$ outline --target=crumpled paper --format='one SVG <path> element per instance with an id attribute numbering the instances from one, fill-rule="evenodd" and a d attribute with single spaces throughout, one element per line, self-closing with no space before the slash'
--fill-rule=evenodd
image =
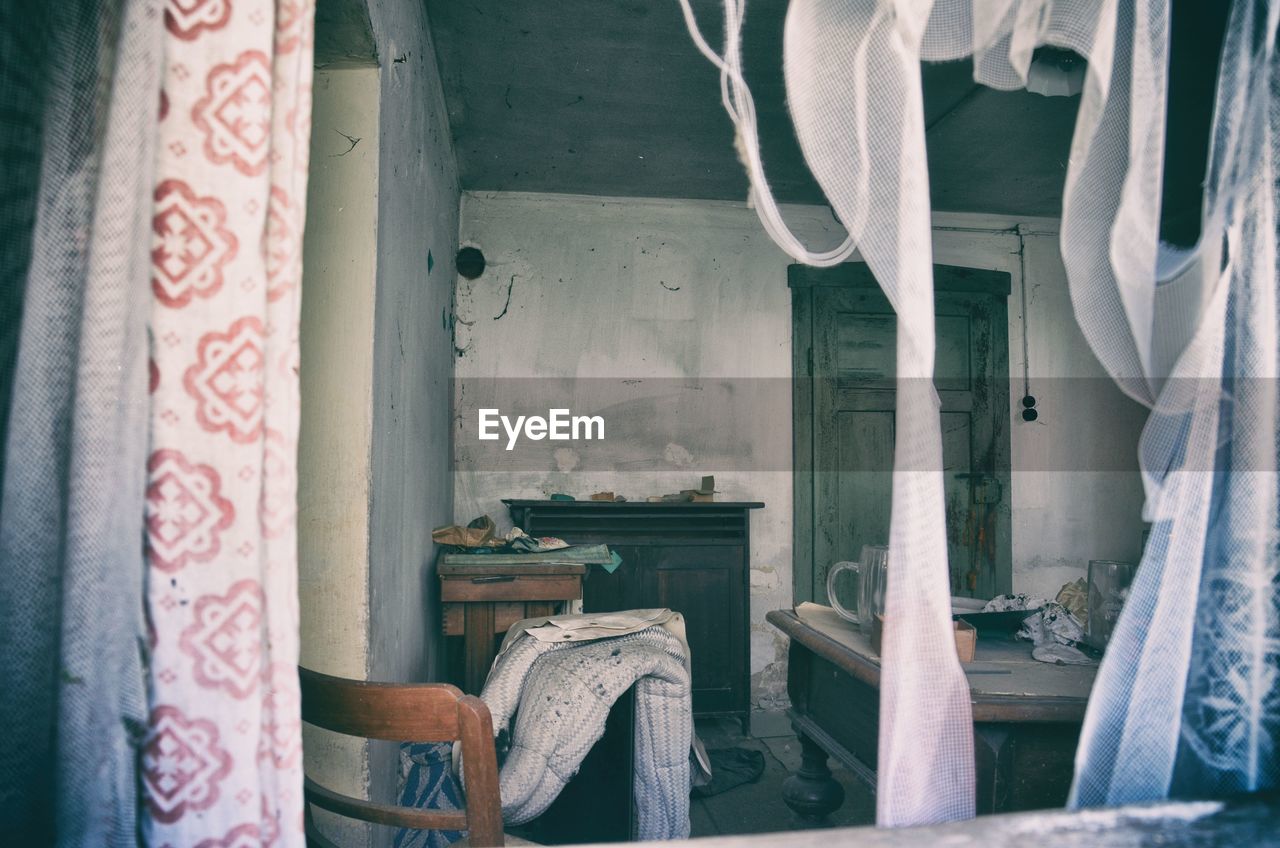
<path id="1" fill-rule="evenodd" d="M 465 528 L 459 525 L 446 525 L 434 528 L 432 532 L 432 538 L 435 543 L 443 545 L 450 545 L 467 548 L 493 547 L 503 543 L 495 538 L 495 523 L 487 514 L 471 521 Z"/>
<path id="2" fill-rule="evenodd" d="M 557 537 L 531 537 L 518 527 L 513 527 L 502 540 L 514 550 L 530 552 L 545 552 L 569 547 L 568 543 Z"/>
<path id="3" fill-rule="evenodd" d="M 1009 595 L 1002 595 L 992 599 L 984 608 L 984 612 L 998 612 L 1040 608 L 1040 611 L 1024 620 L 1015 637 L 1033 642 L 1032 657 L 1045 663 L 1085 665 L 1094 662 L 1074 646 L 1084 640 L 1084 628 L 1080 620 L 1062 603 L 1023 593 Z"/>
<path id="4" fill-rule="evenodd" d="M 1078 618 L 1062 604 L 1048 601 L 1043 610 L 1025 620 L 1017 636 L 1033 641 L 1032 657 L 1043 662 L 1062 664 L 1090 664 L 1094 661 L 1074 646 L 1084 640 L 1083 626 Z"/>
<path id="5" fill-rule="evenodd" d="M 1044 598 L 1026 593 L 999 595 L 987 602 L 982 611 L 987 612 L 999 612 L 1037 609 L 1044 606 L 1047 602 Z"/>
<path id="6" fill-rule="evenodd" d="M 1087 625 L 1088 611 L 1088 585 L 1085 577 L 1062 585 L 1055 599 L 1074 615 L 1079 622 Z"/>

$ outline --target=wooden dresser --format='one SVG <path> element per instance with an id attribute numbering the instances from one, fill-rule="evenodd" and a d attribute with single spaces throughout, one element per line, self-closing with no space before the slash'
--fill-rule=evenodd
<path id="1" fill-rule="evenodd" d="M 560 537 L 573 544 L 604 543 L 621 556 L 623 564 L 611 575 L 599 566 L 591 566 L 583 586 L 584 612 L 666 607 L 684 614 L 693 662 L 693 706 L 696 715 L 731 715 L 746 721 L 749 709 L 749 511 L 764 507 L 762 502 L 658 503 L 625 503 L 578 501 L 505 500 L 515 524 L 531 535 Z"/>

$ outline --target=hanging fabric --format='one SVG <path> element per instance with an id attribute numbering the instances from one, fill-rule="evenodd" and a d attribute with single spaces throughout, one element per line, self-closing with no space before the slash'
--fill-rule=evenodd
<path id="1" fill-rule="evenodd" d="M 1199 244 L 1189 256 L 1178 255 L 1167 279 L 1116 276 L 1151 302 L 1151 318 L 1127 306 L 1135 347 L 1158 396 L 1140 446 L 1152 536 L 1095 684 L 1079 749 L 1073 805 L 1130 803 L 1167 797 L 1203 797 L 1276 788 L 1280 783 L 1280 490 L 1276 466 L 1280 448 L 1280 358 L 1277 292 L 1277 155 L 1280 151 L 1280 62 L 1275 48 L 1280 2 L 1241 2 L 1232 5 L 1220 62 Z M 1106 317 L 1078 313 L 1083 327 L 1088 318 L 1098 327 Z M 1162 355 L 1174 363 L 1166 373 Z M 1113 240 L 1112 255 L 1124 255 Z"/>
<path id="2" fill-rule="evenodd" d="M 152 192 L 151 285 L 151 410 L 146 513 L 149 611 L 153 645 L 149 731 L 142 758 L 147 842 L 154 844 L 303 844 L 295 505 L 301 252 L 310 131 L 313 4 L 305 0 L 268 3 L 168 4 L 165 14 L 166 67 L 160 105 L 158 163 Z"/>
<path id="3" fill-rule="evenodd" d="M 929 4 L 793 1 L 788 12 L 785 40 L 787 94 L 800 144 L 812 172 L 897 313 L 897 382 L 894 459 L 885 636 L 882 646 L 877 774 L 877 823 L 883 826 L 922 824 L 972 817 L 975 807 L 973 734 L 969 687 L 956 653 L 950 615 L 950 579 L 946 545 L 939 401 L 932 383 L 935 347 L 931 241 L 919 53 Z M 739 0 L 728 0 L 725 77 L 740 79 L 740 28 L 743 10 Z M 753 202 L 768 213 L 768 188 L 757 171 L 751 169 Z M 736 109 L 741 142 L 754 146 L 754 128 L 741 129 L 750 110 Z"/>
<path id="4" fill-rule="evenodd" d="M 142 545 L 147 429 L 146 363 L 147 257 L 155 113 L 162 65 L 160 0 L 98 0 L 79 3 L 28 4 L 22 15 L 6 5 L 0 25 L 5 45 L 0 90 L 4 116 L 3 268 L 5 349 L 0 355 L 8 411 L 4 433 L 3 494 L 0 500 L 0 557 L 6 586 L 0 597 L 0 721 L 9 736 L 0 748 L 0 830 L 13 845 L 135 846 L 138 839 L 137 757 L 146 719 Z"/>
<path id="5" fill-rule="evenodd" d="M 975 80 L 998 89 L 1025 88 L 1033 51 L 1042 44 L 1074 51 L 1089 60 L 1064 191 L 1061 243 L 1076 318 L 1099 360 L 1127 394 L 1155 408 L 1139 446 L 1153 535 L 1095 686 L 1079 751 L 1072 804 L 1119 803 L 1231 788 L 1254 789 L 1274 785 L 1280 703 L 1277 562 L 1275 104 L 1277 3 L 1235 2 L 1223 53 L 1200 247 L 1187 256 L 1159 244 L 1169 33 L 1169 0 L 918 0 L 792 0 L 783 43 L 788 102 L 806 162 L 898 313 L 898 404 L 890 547 L 893 572 L 886 607 L 895 635 L 884 644 L 876 820 L 883 825 L 916 824 L 972 815 L 973 783 L 967 690 L 949 638 L 938 414 L 932 394 L 933 328 L 928 192 L 919 61 L 973 58 Z M 687 0 L 681 0 L 695 42 L 722 70 L 722 97 L 746 150 L 753 202 L 780 247 L 802 262 L 816 259 L 786 235 L 759 163 L 753 111 L 741 72 L 742 0 L 726 0 L 726 51 L 716 56 L 698 33 Z"/>

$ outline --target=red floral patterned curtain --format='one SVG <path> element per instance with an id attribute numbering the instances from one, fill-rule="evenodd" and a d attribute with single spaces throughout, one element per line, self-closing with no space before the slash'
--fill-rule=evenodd
<path id="1" fill-rule="evenodd" d="M 149 732 L 142 761 L 147 841 L 154 845 L 300 845 L 302 841 L 301 744 L 297 674 L 296 451 L 299 418 L 298 353 L 301 259 L 310 129 L 314 0 L 167 0 L 165 15 L 165 57 L 153 215 L 150 341 L 151 436 L 147 498 L 148 592 L 152 650 Z"/>

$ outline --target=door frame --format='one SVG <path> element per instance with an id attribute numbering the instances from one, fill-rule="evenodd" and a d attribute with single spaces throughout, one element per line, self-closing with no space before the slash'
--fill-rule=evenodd
<path id="1" fill-rule="evenodd" d="M 855 288 L 881 288 L 865 262 L 851 262 L 827 268 L 793 264 L 786 270 L 792 297 L 793 551 L 792 573 L 793 603 L 815 600 L 813 574 L 815 542 L 814 501 L 815 446 L 814 441 L 813 341 L 814 335 L 815 289 L 832 287 Z M 1006 271 L 934 264 L 934 291 L 979 293 L 1007 299 L 1012 291 L 1012 275 Z M 1009 349 L 1006 304 L 1002 320 L 993 320 L 991 343 L 996 373 L 1008 373 Z M 1009 429 L 1011 425 L 1010 414 L 995 422 L 996 468 L 1005 470 L 1006 476 L 1011 467 Z M 992 407 L 1009 409 L 1008 386 L 1007 382 L 995 387 L 1005 401 Z M 1010 509 L 1010 481 L 1003 478 L 1005 508 Z M 1011 550 L 1002 558 L 1011 561 Z M 1012 530 L 1012 515 L 1007 525 Z"/>

